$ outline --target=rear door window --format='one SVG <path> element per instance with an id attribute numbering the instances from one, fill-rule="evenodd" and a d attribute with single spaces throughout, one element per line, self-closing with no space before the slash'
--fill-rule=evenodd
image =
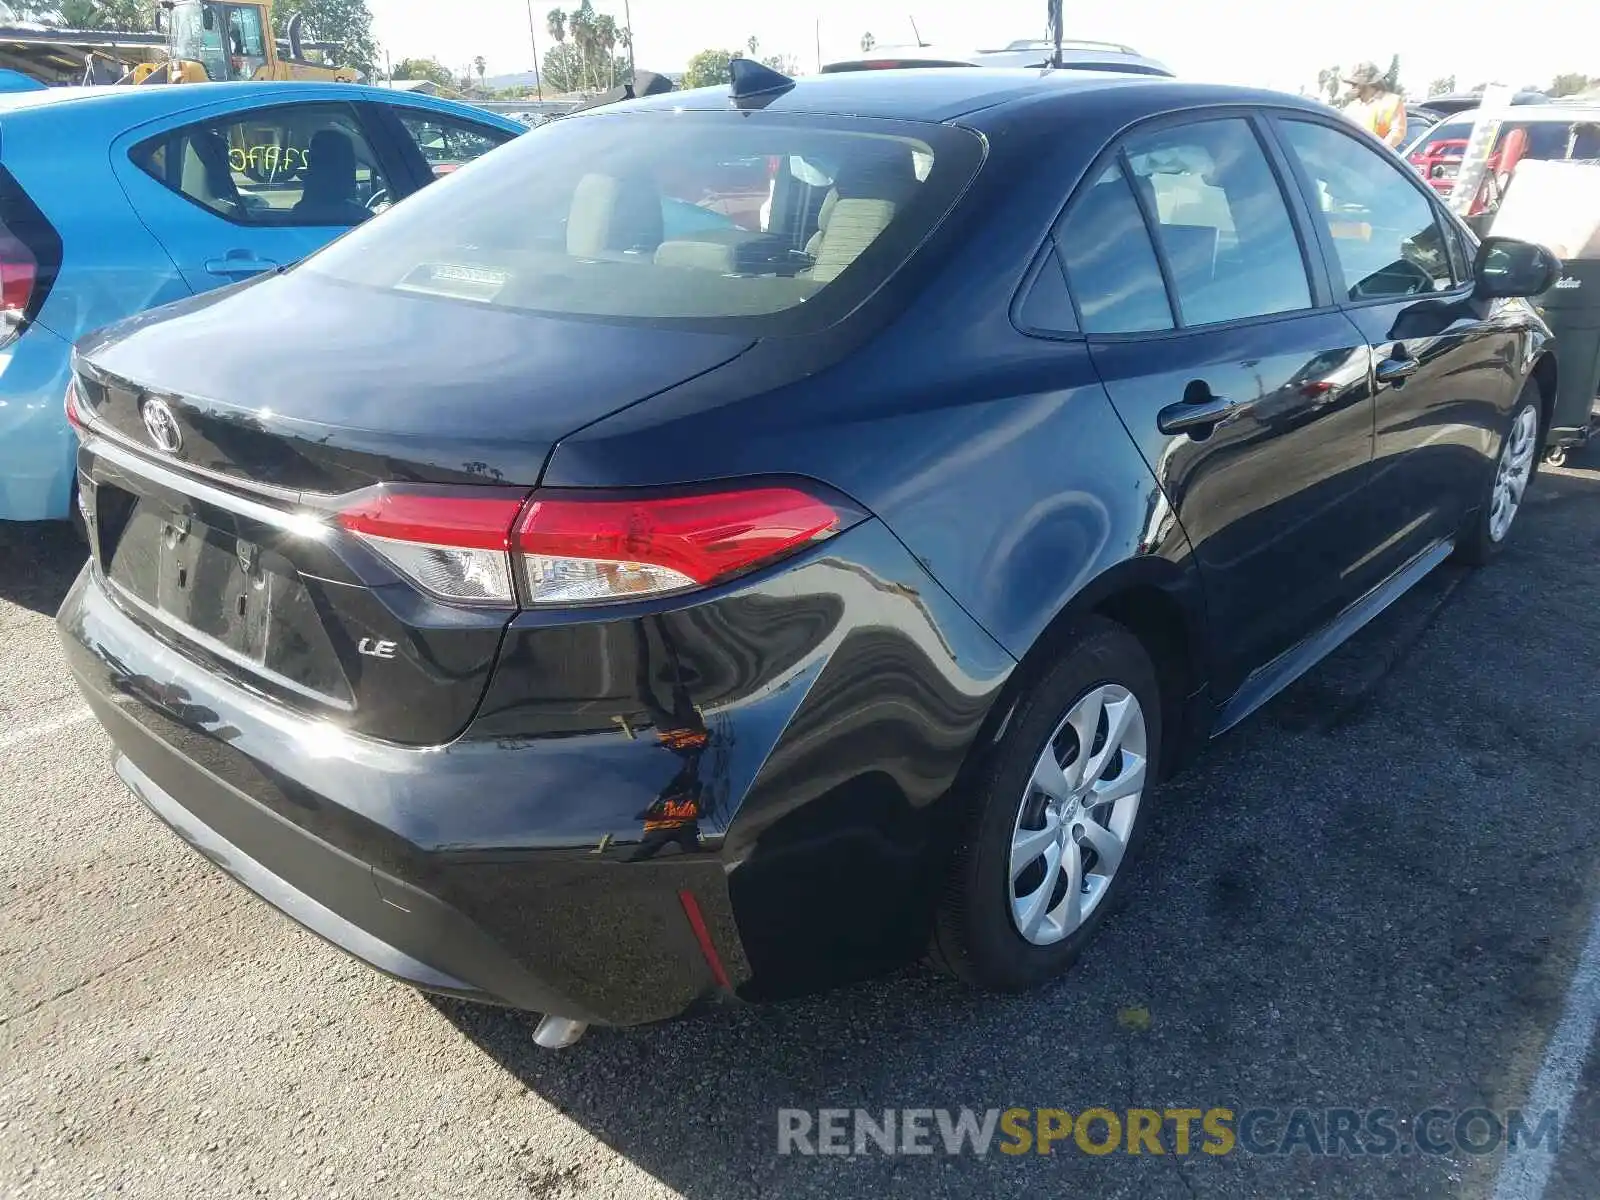
<path id="1" fill-rule="evenodd" d="M 536 312 L 696 325 L 757 321 L 774 328 L 818 328 L 832 323 L 896 272 L 947 212 L 982 160 L 982 142 L 968 131 L 918 122 L 652 110 L 569 118 L 524 134 L 476 168 L 428 187 L 386 221 L 332 246 L 305 268 L 350 283 Z"/>
<path id="2" fill-rule="evenodd" d="M 1139 204 L 1121 167 L 1113 163 L 1077 198 L 1058 227 L 1056 237 L 1085 333 L 1101 334 L 1148 332 L 1170 329 L 1174 323 L 1165 285 Z"/>
<path id="3" fill-rule="evenodd" d="M 393 199 L 390 182 L 354 107 L 344 103 L 288 105 L 259 109 L 180 127 L 138 144 L 131 152 L 132 162 L 174 192 L 227 221 L 244 226 L 350 226 L 359 224 Z"/>
<path id="4" fill-rule="evenodd" d="M 1310 283 L 1287 205 L 1265 153 L 1248 120 L 1237 118 L 1185 125 L 1131 138 L 1124 148 L 1171 275 L 1184 325 L 1208 324 L 1310 308 Z"/>

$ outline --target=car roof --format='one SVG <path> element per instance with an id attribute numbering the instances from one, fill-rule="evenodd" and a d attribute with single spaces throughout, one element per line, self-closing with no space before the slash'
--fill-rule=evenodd
<path id="1" fill-rule="evenodd" d="M 909 45 L 875 46 L 869 52 L 828 62 L 822 69 L 823 74 L 865 68 L 874 63 L 901 61 L 932 64 L 946 63 L 1001 68 L 1012 67 L 1037 68 L 1050 61 L 1054 53 L 1054 43 L 1023 39 L 1002 47 L 986 48 L 945 45 Z M 1071 67 L 1079 69 L 1139 70 L 1165 75 L 1173 74 L 1165 65 L 1128 47 L 1112 43 L 1064 40 L 1062 44 L 1063 60 Z"/>
<path id="2" fill-rule="evenodd" d="M 36 90 L 0 93 L 0 119 L 33 111 L 112 113 L 131 124 L 235 98 L 259 100 L 319 98 L 363 99 L 387 103 L 415 104 L 466 113 L 498 125 L 507 123 L 504 117 L 457 102 L 357 84 L 328 81 L 288 81 L 280 82 L 236 81 L 158 86 L 111 85 L 52 87 Z"/>
<path id="3" fill-rule="evenodd" d="M 1044 98 L 1081 96 L 1127 89 L 1133 109 L 1157 111 L 1201 104 L 1275 104 L 1324 112 L 1320 105 L 1299 97 L 1267 91 L 1116 71 L 1041 70 L 972 67 L 840 72 L 805 76 L 795 80 L 792 89 L 754 101 L 767 111 L 945 122 L 985 109 Z M 722 85 L 681 92 L 671 92 L 586 111 L 567 119 L 582 119 L 627 109 L 733 110 L 729 86 Z"/>
<path id="4" fill-rule="evenodd" d="M 1579 102 L 1557 101 L 1548 104 L 1500 106 L 1488 109 L 1469 109 L 1447 115 L 1440 123 L 1452 124 L 1475 121 L 1481 116 L 1491 119 L 1521 123 L 1550 123 L 1567 124 L 1582 120 L 1600 120 L 1600 102 L 1586 101 Z"/>

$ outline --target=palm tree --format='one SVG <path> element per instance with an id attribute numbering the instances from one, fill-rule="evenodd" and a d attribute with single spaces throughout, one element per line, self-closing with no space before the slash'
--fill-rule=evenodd
<path id="1" fill-rule="evenodd" d="M 581 0 L 580 4 L 568 17 L 569 32 L 580 54 L 581 70 L 584 88 L 588 88 L 592 79 L 590 66 L 596 46 L 596 33 L 595 24 L 597 16 L 590 0 Z"/>
<path id="2" fill-rule="evenodd" d="M 860 42 L 860 48 L 863 53 L 871 52 L 876 43 L 874 36 L 870 31 L 862 35 Z"/>
<path id="3" fill-rule="evenodd" d="M 758 38 L 752 34 L 747 40 L 746 45 L 749 52 L 749 56 L 752 60 L 756 59 L 759 45 Z"/>
<path id="4" fill-rule="evenodd" d="M 561 8 L 552 8 L 547 15 L 547 30 L 554 41 L 560 44 L 564 44 L 567 37 L 567 16 Z"/>
<path id="5" fill-rule="evenodd" d="M 478 76 L 480 89 L 483 85 L 486 68 L 486 61 L 484 57 L 480 55 L 474 58 L 472 65 Z"/>
<path id="6" fill-rule="evenodd" d="M 620 36 L 620 31 L 614 18 L 608 14 L 601 14 L 595 19 L 593 28 L 596 48 L 603 54 L 606 70 L 608 87 L 615 87 L 615 71 L 616 59 L 615 52 Z"/>

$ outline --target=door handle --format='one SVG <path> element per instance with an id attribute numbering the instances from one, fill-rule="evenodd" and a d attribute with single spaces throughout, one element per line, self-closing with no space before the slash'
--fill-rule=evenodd
<path id="1" fill-rule="evenodd" d="M 1208 394 L 1202 398 L 1170 404 L 1161 409 L 1157 416 L 1157 425 L 1160 433 L 1174 435 L 1205 431 L 1229 418 L 1245 406 L 1240 403 Z"/>
<path id="2" fill-rule="evenodd" d="M 241 276 L 257 274 L 278 269 L 279 263 L 268 259 L 257 257 L 253 251 L 243 250 L 230 250 L 221 258 L 207 259 L 203 265 L 207 273 L 222 276 Z"/>
<path id="3" fill-rule="evenodd" d="M 1380 384 L 1398 384 L 1417 373 L 1421 363 L 1414 357 L 1401 358 L 1389 357 L 1379 362 L 1375 371 L 1376 380 Z"/>

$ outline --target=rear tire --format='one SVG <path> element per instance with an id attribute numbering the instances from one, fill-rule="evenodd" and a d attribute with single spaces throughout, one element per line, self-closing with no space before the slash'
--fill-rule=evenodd
<path id="1" fill-rule="evenodd" d="M 1142 644 L 1121 625 L 1095 616 L 1076 626 L 1056 659 L 1028 689 L 1011 715 L 1005 734 L 980 778 L 935 924 L 931 957 L 937 965 L 970 985 L 987 990 L 1016 991 L 1036 987 L 1062 974 L 1075 962 L 1121 894 L 1151 809 L 1150 793 L 1161 758 L 1161 697 L 1155 670 Z"/>
<path id="2" fill-rule="evenodd" d="M 1513 527 L 1539 466 L 1542 435 L 1538 387 L 1531 378 L 1522 390 L 1502 438 L 1475 512 L 1471 514 L 1458 537 L 1454 559 L 1469 566 L 1483 566 L 1499 554 Z"/>

